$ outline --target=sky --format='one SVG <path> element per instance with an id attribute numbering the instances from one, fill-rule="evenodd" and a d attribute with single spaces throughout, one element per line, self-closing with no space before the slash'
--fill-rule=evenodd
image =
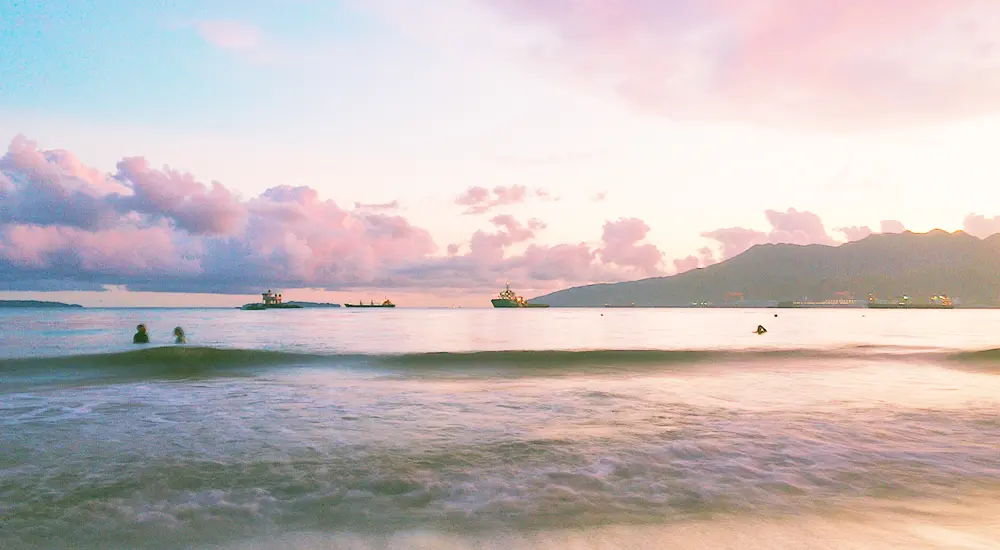
<path id="1" fill-rule="evenodd" d="M 395 0 L 134 0 L 127 3 L 57 0 L 0 3 L 0 268 L 0 299 L 53 299 L 93 306 L 240 305 L 272 287 L 292 299 L 342 302 L 390 297 L 400 305 L 483 306 L 506 282 L 526 297 L 581 284 L 665 276 L 723 261 L 761 242 L 838 245 L 877 232 L 964 230 L 982 238 L 1000 230 L 1000 160 L 991 144 L 1000 143 L 1000 4 L 992 0 L 885 0 L 868 4 L 821 0 L 445 0 L 430 3 Z"/>

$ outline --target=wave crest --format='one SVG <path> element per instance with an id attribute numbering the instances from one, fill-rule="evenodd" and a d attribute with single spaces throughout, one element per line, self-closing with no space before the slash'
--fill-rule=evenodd
<path id="1" fill-rule="evenodd" d="M 205 376 L 226 371 L 237 371 L 241 369 L 312 363 L 323 360 L 323 356 L 263 350 L 241 349 L 224 349 L 205 347 L 158 347 L 122 352 L 54 357 L 6 359 L 0 361 L 0 373 L 1 377 L 34 376 L 72 372 L 84 376 L 87 372 L 100 373 L 117 379 L 124 377 L 128 378 L 189 377 Z"/>
<path id="2" fill-rule="evenodd" d="M 441 370 L 474 370 L 478 368 L 513 370 L 523 373 L 542 370 L 550 372 L 611 368 L 621 370 L 652 367 L 674 367 L 687 364 L 712 363 L 722 364 L 803 360 L 819 361 L 845 359 L 884 360 L 949 360 L 965 362 L 1000 362 L 1000 349 L 960 352 L 956 353 L 931 348 L 859 345 L 827 349 L 686 349 L 667 350 L 645 349 L 619 350 L 607 349 L 585 350 L 516 350 L 387 354 L 307 354 L 272 350 L 169 346 L 102 354 L 0 360 L 0 377 L 35 376 L 50 372 L 98 373 L 113 377 L 191 377 L 217 375 L 238 375 L 240 371 L 288 366 L 322 365 L 410 371 Z"/>

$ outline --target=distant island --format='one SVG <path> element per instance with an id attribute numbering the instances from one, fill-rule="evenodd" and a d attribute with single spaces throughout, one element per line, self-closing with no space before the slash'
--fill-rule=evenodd
<path id="1" fill-rule="evenodd" d="M 82 305 L 74 304 L 69 304 L 58 302 L 45 301 L 27 300 L 0 300 L 0 308 L 24 308 L 47 309 L 84 308 Z"/>
<path id="2" fill-rule="evenodd" d="M 779 303 L 853 302 L 863 308 L 871 298 L 893 303 L 907 299 L 914 304 L 929 303 L 945 294 L 959 307 L 997 307 L 1000 300 L 1000 233 L 981 240 L 960 230 L 950 234 L 940 229 L 925 233 L 875 234 L 861 240 L 836 246 L 777 244 L 757 245 L 727 261 L 672 276 L 609 284 L 595 284 L 565 289 L 532 299 L 560 307 L 778 307 Z"/>

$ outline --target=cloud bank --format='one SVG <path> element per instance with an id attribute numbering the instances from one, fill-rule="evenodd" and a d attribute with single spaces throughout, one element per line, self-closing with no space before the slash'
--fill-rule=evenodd
<path id="1" fill-rule="evenodd" d="M 0 160 L 0 290 L 101 290 L 106 285 L 123 286 L 130 290 L 246 294 L 270 287 L 327 289 L 410 288 L 425 291 L 464 289 L 491 293 L 507 279 L 526 289 L 547 290 L 580 284 L 641 279 L 705 267 L 740 254 L 756 244 L 777 243 L 838 245 L 816 213 L 794 209 L 764 211 L 769 231 L 731 226 L 701 233 L 713 243 L 694 254 L 666 262 L 660 249 L 647 241 L 650 228 L 641 218 L 621 218 L 605 222 L 599 243 L 540 244 L 536 241 L 548 224 L 538 219 L 521 220 L 507 213 L 492 216 L 488 228 L 475 231 L 466 241 L 439 247 L 428 231 L 395 214 L 398 201 L 379 204 L 354 203 L 354 209 L 345 209 L 309 187 L 276 186 L 247 199 L 218 182 L 203 183 L 190 174 L 166 167 L 156 168 L 142 156 L 122 159 L 110 175 L 86 166 L 71 151 L 39 149 L 35 143 L 18 135 Z M 470 188 L 459 202 L 484 212 L 496 206 L 515 204 L 529 196 L 526 187 Z M 1000 232 L 1000 218 L 968 214 L 963 229 L 982 238 Z M 868 226 L 836 228 L 850 242 L 875 233 Z M 902 233 L 903 223 L 885 219 L 879 227 L 881 233 Z"/>
<path id="2" fill-rule="evenodd" d="M 678 118 L 715 118 L 764 122 L 857 127 L 884 124 L 905 124 L 995 112 L 1000 108 L 1000 56 L 996 55 L 995 37 L 1000 35 L 1000 4 L 992 0 L 883 0 L 862 4 L 846 1 L 800 0 L 478 0 L 488 10 L 517 25 L 539 31 L 531 52 L 551 69 L 589 85 L 615 91 L 636 107 Z"/>
<path id="3" fill-rule="evenodd" d="M 601 244 L 540 245 L 533 241 L 547 225 L 536 218 L 522 222 L 507 214 L 491 218 L 492 230 L 477 230 L 466 243 L 449 245 L 443 255 L 428 231 L 391 212 L 399 206 L 396 201 L 383 204 L 356 204 L 353 210 L 345 209 L 308 187 L 276 186 L 253 198 L 243 198 L 219 182 L 204 183 L 187 173 L 166 167 L 156 168 L 142 157 L 122 158 L 112 175 L 87 167 L 69 151 L 39 149 L 36 143 L 18 135 L 0 162 L 0 290 L 99 290 L 104 285 L 123 285 L 130 290 L 201 292 L 232 294 L 254 293 L 266 287 L 339 289 L 362 288 L 487 288 L 492 292 L 503 279 L 518 281 L 521 288 L 549 288 L 596 281 L 614 281 L 664 273 L 661 252 L 644 241 L 649 229 L 643 221 L 631 218 L 606 222 Z M 528 189 L 516 186 L 481 192 L 476 187 L 466 192 L 462 204 L 482 211 L 524 200 Z"/>

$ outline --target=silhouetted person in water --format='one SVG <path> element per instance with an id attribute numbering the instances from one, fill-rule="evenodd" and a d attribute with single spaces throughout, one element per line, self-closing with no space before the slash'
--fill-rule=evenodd
<path id="1" fill-rule="evenodd" d="M 178 326 L 173 330 L 173 334 L 175 337 L 175 344 L 183 344 L 187 342 L 185 334 L 182 328 Z"/>
<path id="2" fill-rule="evenodd" d="M 136 328 L 137 332 L 133 338 L 133 344 L 145 344 L 149 343 L 149 338 L 144 324 L 139 324 Z"/>
<path id="3" fill-rule="evenodd" d="M 762 325 L 758 325 L 758 326 L 755 332 L 759 335 L 766 333 L 767 331 Z"/>

